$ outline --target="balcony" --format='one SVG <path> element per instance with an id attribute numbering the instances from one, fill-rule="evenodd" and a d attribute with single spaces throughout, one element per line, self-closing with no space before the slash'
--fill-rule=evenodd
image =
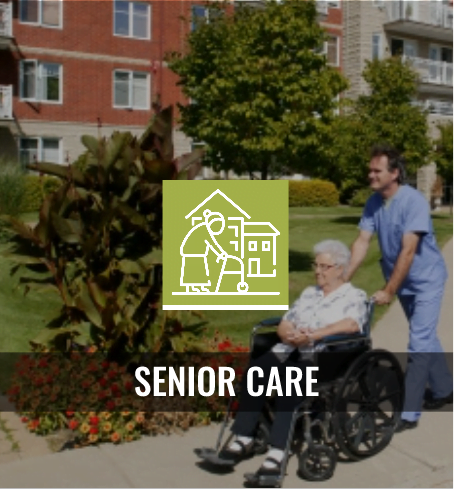
<path id="1" fill-rule="evenodd" d="M 386 12 L 387 19 L 384 24 L 385 30 L 399 35 L 414 37 L 421 37 L 441 42 L 452 43 L 453 29 L 453 6 L 438 1 L 432 2 L 427 1 L 415 2 L 403 0 L 382 1 L 382 7 Z"/>
<path id="2" fill-rule="evenodd" d="M 430 60 L 430 59 L 414 57 L 409 57 L 403 56 L 403 61 L 409 61 L 415 70 L 418 72 L 422 86 L 420 87 L 421 91 L 432 91 L 442 93 L 452 93 L 453 81 L 453 64 L 447 62 Z"/>
<path id="3" fill-rule="evenodd" d="M 13 109 L 12 111 L 13 106 L 12 102 L 13 98 L 13 94 L 12 85 L 0 85 L 0 121 L 5 120 L 13 120 Z"/>
<path id="4" fill-rule="evenodd" d="M 8 3 L 0 3 L 0 48 L 4 45 L 9 43 L 12 37 L 12 3 L 10 2 Z"/>
<path id="5" fill-rule="evenodd" d="M 436 115 L 440 115 L 449 117 L 453 117 L 453 103 L 449 101 L 433 100 L 427 100 L 423 101 L 415 101 L 411 104 L 426 110 L 431 114 Z"/>
<path id="6" fill-rule="evenodd" d="M 318 14 L 323 16 L 327 16 L 328 14 L 328 1 L 324 0 L 316 0 L 316 9 Z"/>

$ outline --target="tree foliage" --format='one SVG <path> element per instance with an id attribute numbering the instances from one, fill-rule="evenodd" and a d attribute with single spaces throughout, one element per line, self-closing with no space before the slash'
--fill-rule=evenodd
<path id="1" fill-rule="evenodd" d="M 386 142 L 394 146 L 405 155 L 407 163 L 407 175 L 414 176 L 418 168 L 428 162 L 431 146 L 428 134 L 427 113 L 411 103 L 417 94 L 418 76 L 409 63 L 405 63 L 398 57 L 381 60 L 368 61 L 362 75 L 369 86 L 369 92 L 353 100 L 346 101 L 346 110 L 332 125 L 332 144 L 327 150 L 326 164 L 315 168 L 320 177 L 327 178 L 336 183 L 341 190 L 344 200 L 350 197 L 357 188 L 364 187 L 367 181 L 367 166 L 371 147 L 378 143 Z"/>
<path id="2" fill-rule="evenodd" d="M 437 126 L 440 132 L 438 138 L 435 142 L 435 147 L 434 160 L 437 165 L 437 170 L 439 174 L 444 180 L 446 185 L 453 185 L 453 124 L 452 120 L 444 124 L 440 124 Z"/>
<path id="3" fill-rule="evenodd" d="M 169 57 L 170 68 L 179 76 L 183 92 L 193 103 L 180 107 L 182 128 L 187 135 L 208 144 L 204 163 L 217 169 L 232 170 L 238 173 L 260 171 L 263 179 L 271 172 L 285 170 L 308 171 L 317 162 L 334 114 L 336 96 L 348 86 L 345 78 L 334 68 L 328 65 L 325 56 L 319 53 L 325 38 L 324 30 L 319 25 L 314 1 L 300 0 L 284 0 L 280 3 L 270 0 L 260 9 L 241 6 L 234 13 L 214 16 L 212 21 L 200 25 L 188 36 L 188 49 L 186 53 L 172 53 Z"/>

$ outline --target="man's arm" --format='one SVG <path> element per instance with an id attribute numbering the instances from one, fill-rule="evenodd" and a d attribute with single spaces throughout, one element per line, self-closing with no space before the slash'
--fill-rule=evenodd
<path id="1" fill-rule="evenodd" d="M 358 237 L 353 244 L 351 250 L 351 258 L 350 262 L 349 267 L 346 273 L 346 280 L 349 281 L 356 271 L 364 259 L 367 253 L 373 234 L 371 231 L 361 230 Z"/>
<path id="2" fill-rule="evenodd" d="M 389 304 L 404 280 L 408 274 L 421 237 L 421 235 L 417 233 L 407 233 L 403 235 L 402 242 L 402 248 L 397 260 L 389 281 L 383 289 L 375 293 L 373 297 L 378 305 Z"/>

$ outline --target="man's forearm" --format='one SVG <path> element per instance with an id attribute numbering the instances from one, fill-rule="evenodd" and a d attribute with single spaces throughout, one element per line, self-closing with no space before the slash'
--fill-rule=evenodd
<path id="1" fill-rule="evenodd" d="M 364 259 L 368 251 L 369 243 L 361 239 L 357 239 L 352 245 L 351 256 L 349 267 L 346 274 L 346 280 L 350 281 L 352 277 Z"/>
<path id="2" fill-rule="evenodd" d="M 388 294 L 395 295 L 397 291 L 408 274 L 414 257 L 414 252 L 411 250 L 407 250 L 403 249 L 400 253 L 390 278 L 384 289 Z"/>

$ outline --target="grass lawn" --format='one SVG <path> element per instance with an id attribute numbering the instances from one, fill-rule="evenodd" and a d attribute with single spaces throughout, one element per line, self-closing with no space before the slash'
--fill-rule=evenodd
<path id="1" fill-rule="evenodd" d="M 289 225 L 290 233 L 290 252 L 289 259 L 290 271 L 289 282 L 291 303 L 305 287 L 314 283 L 313 273 L 310 267 L 312 259 L 311 252 L 314 244 L 324 239 L 339 239 L 350 245 L 357 234 L 357 226 L 361 211 L 359 208 L 339 207 L 335 208 L 291 208 Z M 0 352 L 22 352 L 29 351 L 29 341 L 34 338 L 50 318 L 56 314 L 60 306 L 58 297 L 48 293 L 38 293 L 31 290 L 25 298 L 22 290 L 18 286 L 18 277 L 9 276 L 10 260 L 0 254 L 0 335 Z M 239 343 L 247 344 L 251 327 L 262 318 L 282 315 L 282 311 L 231 311 L 205 311 L 204 315 L 207 322 L 207 334 L 211 335 L 217 329 Z M 377 240 L 375 239 L 364 263 L 354 278 L 354 285 L 364 289 L 369 295 L 384 285 L 378 263 L 379 255 Z M 452 216 L 437 214 L 434 218 L 434 224 L 440 246 L 446 243 L 452 235 Z M 377 308 L 376 319 L 385 312 L 386 308 Z M 5 245 L 0 245 L 0 253 L 5 250 Z"/>

